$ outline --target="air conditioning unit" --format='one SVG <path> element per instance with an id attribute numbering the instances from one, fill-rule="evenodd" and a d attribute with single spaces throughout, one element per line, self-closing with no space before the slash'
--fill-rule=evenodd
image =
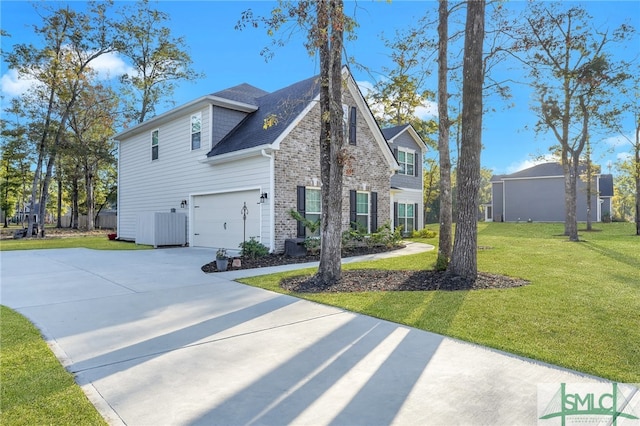
<path id="1" fill-rule="evenodd" d="M 151 245 L 155 248 L 162 246 L 183 246 L 187 244 L 186 235 L 186 227 L 187 221 L 186 214 L 182 213 L 168 212 L 149 212 L 145 213 L 140 213 L 137 218 L 136 235 L 135 244 Z"/>

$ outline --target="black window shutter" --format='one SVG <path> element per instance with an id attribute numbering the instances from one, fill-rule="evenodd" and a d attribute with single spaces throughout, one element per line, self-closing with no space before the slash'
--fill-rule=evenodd
<path id="1" fill-rule="evenodd" d="M 393 153 L 396 160 L 398 160 L 398 148 L 393 148 Z"/>
<path id="2" fill-rule="evenodd" d="M 357 229 L 356 221 L 357 221 L 357 194 L 356 190 L 350 190 L 350 224 L 351 228 L 356 229 Z"/>
<path id="3" fill-rule="evenodd" d="M 414 155 L 414 159 L 415 163 L 414 168 L 414 176 L 419 176 L 419 175 L 420 156 L 417 151 Z"/>
<path id="4" fill-rule="evenodd" d="M 306 191 L 304 186 L 297 186 L 297 211 L 305 218 L 306 195 Z M 303 223 L 297 220 L 297 238 L 304 238 L 306 235 L 306 229 Z"/>
<path id="5" fill-rule="evenodd" d="M 376 232 L 378 228 L 377 217 L 377 192 L 371 192 L 371 201 L 370 199 L 371 206 L 370 210 L 371 218 L 370 222 L 371 224 L 371 232 Z"/>
<path id="6" fill-rule="evenodd" d="M 357 111 L 356 107 L 351 107 L 350 111 L 349 124 L 349 144 L 354 145 L 356 145 L 356 121 L 357 123 L 356 117 Z"/>
<path id="7" fill-rule="evenodd" d="M 398 203 L 396 202 L 394 202 L 393 207 L 393 227 L 394 229 L 397 228 L 398 224 Z"/>
<path id="8" fill-rule="evenodd" d="M 418 230 L 418 212 L 419 204 L 417 203 L 415 203 L 414 208 L 414 230 Z"/>

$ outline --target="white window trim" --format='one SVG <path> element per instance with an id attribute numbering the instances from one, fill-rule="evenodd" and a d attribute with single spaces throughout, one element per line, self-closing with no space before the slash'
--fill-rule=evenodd
<path id="1" fill-rule="evenodd" d="M 415 203 L 407 202 L 398 202 L 398 210 L 397 214 L 398 218 L 399 226 L 402 226 L 402 232 L 405 233 L 409 232 L 407 229 L 406 223 L 409 216 L 407 216 L 408 206 L 410 206 L 413 210 L 413 215 L 411 218 L 415 227 L 417 211 L 415 209 Z M 404 217 L 400 217 L 400 205 L 404 205 L 405 215 Z"/>
<path id="2" fill-rule="evenodd" d="M 367 215 L 366 213 L 367 219 L 367 224 L 366 228 L 368 233 L 372 232 L 370 228 L 371 226 L 371 193 L 368 191 L 356 191 L 356 223 L 359 216 L 364 216 L 363 214 L 359 214 L 358 211 L 358 199 L 357 195 L 360 194 L 366 194 L 367 196 Z"/>
<path id="3" fill-rule="evenodd" d="M 307 186 L 306 188 L 305 186 L 305 193 L 306 195 L 310 190 L 313 191 L 318 191 L 320 196 L 320 208 L 318 212 L 310 212 L 307 208 L 306 202 L 307 198 L 305 194 L 305 214 L 305 215 L 310 213 L 311 214 L 315 214 L 319 215 L 319 219 L 321 218 L 322 214 L 322 205 L 321 188 L 317 187 L 311 187 Z"/>
<path id="4" fill-rule="evenodd" d="M 399 157 L 400 157 L 399 153 L 401 152 L 405 153 L 405 160 L 402 164 L 406 165 L 405 166 L 405 173 L 402 173 L 402 168 L 398 169 L 398 174 L 405 176 L 416 176 L 415 164 L 416 152 L 415 150 L 409 148 L 399 147 L 398 148 L 398 157 L 397 162 L 398 160 L 399 165 L 401 165 Z M 409 164 L 406 160 L 406 154 L 412 154 L 413 156 L 413 163 L 412 161 L 410 165 L 413 167 L 413 174 L 410 174 L 406 173 L 407 165 Z"/>
<path id="5" fill-rule="evenodd" d="M 159 132 L 159 128 L 155 129 L 150 132 L 151 152 L 151 162 L 160 160 L 159 159 Z M 157 133 L 157 145 L 156 143 L 158 154 L 156 159 L 153 158 L 153 147 L 154 147 L 153 143 L 153 139 L 154 133 Z"/>
<path id="6" fill-rule="evenodd" d="M 203 129 L 202 124 L 202 113 L 200 112 L 196 112 L 198 113 L 191 114 L 189 120 L 189 145 L 190 151 L 197 151 L 201 149 L 203 145 L 202 132 Z M 193 119 L 194 117 L 198 117 L 200 122 L 200 145 L 198 148 L 194 148 L 193 145 L 193 133 L 194 135 L 192 124 L 193 126 Z"/>

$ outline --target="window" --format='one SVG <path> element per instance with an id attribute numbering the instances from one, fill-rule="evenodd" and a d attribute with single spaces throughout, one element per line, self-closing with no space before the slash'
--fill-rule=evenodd
<path id="1" fill-rule="evenodd" d="M 398 149 L 397 158 L 400 168 L 399 172 L 397 173 L 405 175 L 414 176 L 415 174 L 415 153 L 406 150 Z"/>
<path id="2" fill-rule="evenodd" d="M 152 131 L 151 136 L 151 157 L 152 161 L 158 159 L 159 157 L 159 130 L 155 129 L 157 130 Z"/>
<path id="3" fill-rule="evenodd" d="M 358 224 L 358 228 L 362 228 L 369 232 L 369 194 L 364 192 L 357 192 L 356 197 L 356 223 Z"/>
<path id="4" fill-rule="evenodd" d="M 307 220 L 314 222 L 320 221 L 321 215 L 321 190 L 317 188 L 306 188 L 305 193 L 305 216 Z M 306 232 L 306 236 L 320 236 L 320 229 L 315 230 L 313 233 L 307 228 Z"/>
<path id="5" fill-rule="evenodd" d="M 349 144 L 352 145 L 356 145 L 356 130 L 357 126 L 356 107 L 351 107 L 350 109 L 349 122 L 349 131 L 348 136 Z"/>
<path id="6" fill-rule="evenodd" d="M 415 216 L 415 211 L 414 204 L 410 204 L 398 203 L 398 213 L 397 211 L 398 221 L 397 226 L 402 226 L 402 230 L 403 234 L 411 234 L 414 230 Z"/>
<path id="7" fill-rule="evenodd" d="M 198 113 L 191 116 L 191 149 L 194 150 L 201 148 L 201 128 L 202 120 L 201 113 Z"/>

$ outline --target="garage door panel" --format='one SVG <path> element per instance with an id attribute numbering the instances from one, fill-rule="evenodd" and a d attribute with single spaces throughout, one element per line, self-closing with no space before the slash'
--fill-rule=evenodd
<path id="1" fill-rule="evenodd" d="M 249 211 L 246 218 L 246 238 L 260 235 L 260 224 L 261 208 L 255 204 L 259 198 L 259 190 L 207 195 L 194 197 L 194 206 L 192 234 L 193 245 L 207 247 L 234 249 L 239 249 L 239 244 L 243 241 L 244 223 L 242 216 L 242 209 L 245 202 Z"/>

